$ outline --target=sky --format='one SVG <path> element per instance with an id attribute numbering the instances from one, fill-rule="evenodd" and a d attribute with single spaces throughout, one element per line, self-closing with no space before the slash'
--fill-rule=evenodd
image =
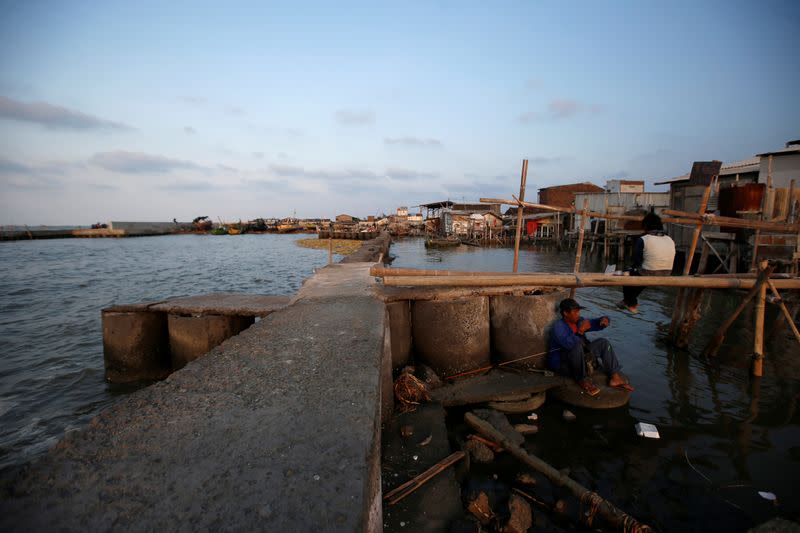
<path id="1" fill-rule="evenodd" d="M 800 2 L 518 1 L 290 2 L 76 1 L 0 0 L 0 224 L 87 224 L 111 221 L 184 221 L 202 215 L 229 220 L 292 216 L 329 218 L 341 213 L 364 216 L 440 200 L 475 201 L 481 197 L 509 198 L 518 193 L 522 160 L 528 158 L 527 199 L 540 187 L 587 181 L 603 186 L 608 179 L 645 179 L 652 191 L 652 182 L 688 173 L 694 160 L 740 161 L 800 138 Z"/>

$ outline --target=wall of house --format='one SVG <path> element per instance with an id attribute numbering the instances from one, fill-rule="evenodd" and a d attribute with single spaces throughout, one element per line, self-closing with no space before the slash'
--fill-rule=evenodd
<path id="1" fill-rule="evenodd" d="M 539 190 L 539 203 L 556 206 L 565 207 L 569 207 L 573 205 L 574 197 L 577 192 L 597 193 L 601 193 L 605 190 L 595 185 L 582 183 L 584 184 L 580 184 L 566 185 Z"/>

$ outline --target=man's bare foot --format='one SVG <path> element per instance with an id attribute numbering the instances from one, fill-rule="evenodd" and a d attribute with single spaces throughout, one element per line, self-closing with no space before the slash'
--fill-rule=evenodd
<path id="1" fill-rule="evenodd" d="M 620 373 L 615 373 L 610 376 L 608 384 L 611 387 L 616 388 L 630 392 L 634 392 L 634 389 Z"/>

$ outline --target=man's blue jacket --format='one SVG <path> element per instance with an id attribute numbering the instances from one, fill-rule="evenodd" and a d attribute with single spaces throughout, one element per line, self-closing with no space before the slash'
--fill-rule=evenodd
<path id="1" fill-rule="evenodd" d="M 579 335 L 574 332 L 566 321 L 563 318 L 555 322 L 551 330 L 550 336 L 549 351 L 547 357 L 547 365 L 550 370 L 558 370 L 561 365 L 561 357 L 563 353 L 572 350 L 577 343 L 589 342 L 585 335 Z M 600 324 L 601 318 L 590 319 L 591 328 L 587 332 L 598 331 L 604 329 Z M 581 316 L 576 324 L 579 324 L 585 319 Z"/>

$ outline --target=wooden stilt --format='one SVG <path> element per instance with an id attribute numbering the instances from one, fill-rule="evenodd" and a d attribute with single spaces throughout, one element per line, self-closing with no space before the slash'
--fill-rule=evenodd
<path id="1" fill-rule="evenodd" d="M 769 203 L 769 196 L 771 195 L 772 183 L 772 157 L 770 154 L 768 161 L 767 188 L 762 198 L 760 219 L 763 221 L 765 218 L 765 211 L 767 210 Z M 758 253 L 760 234 L 760 229 L 756 229 L 754 236 L 753 252 L 751 262 L 751 271 L 755 271 L 758 263 Z"/>
<path id="2" fill-rule="evenodd" d="M 767 287 L 767 283 L 763 283 L 759 290 L 756 302 L 756 313 L 754 331 L 754 348 L 752 370 L 752 376 L 762 377 L 763 373 L 764 343 L 764 330 L 765 300 Z M 768 261 L 761 261 L 761 271 L 766 269 L 768 265 Z"/>
<path id="3" fill-rule="evenodd" d="M 588 210 L 588 199 L 584 199 L 581 220 L 576 248 L 576 255 L 574 269 L 574 273 L 578 274 L 580 271 L 581 260 L 585 228 Z M 570 298 L 574 298 L 576 289 L 572 288 L 570 291 Z"/>
<path id="4" fill-rule="evenodd" d="M 748 304 L 760 291 L 772 273 L 774 267 L 770 265 L 760 273 L 754 285 L 740 303 L 728 319 L 721 325 L 704 350 L 702 355 L 709 356 L 715 356 L 723 341 L 728 330 Z"/>
<path id="5" fill-rule="evenodd" d="M 522 205 L 518 205 L 517 218 L 517 225 L 516 229 L 515 242 L 513 266 L 513 271 L 515 274 L 518 270 L 519 250 L 521 237 L 524 207 Z M 521 173 L 520 186 L 519 203 L 523 202 L 525 193 L 527 176 L 528 160 L 523 160 Z"/>
<path id="6" fill-rule="evenodd" d="M 330 236 L 328 239 L 328 263 L 330 266 L 333 262 L 333 250 L 332 239 Z"/>

